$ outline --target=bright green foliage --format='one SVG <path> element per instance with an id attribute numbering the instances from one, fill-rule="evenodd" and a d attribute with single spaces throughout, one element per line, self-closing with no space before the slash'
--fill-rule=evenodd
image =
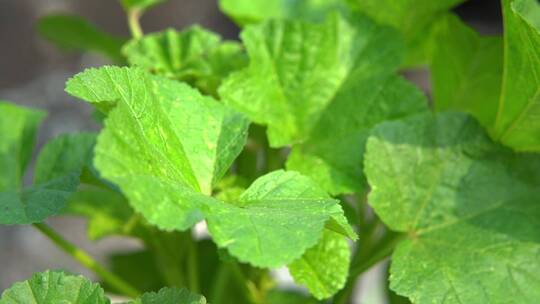
<path id="1" fill-rule="evenodd" d="M 229 252 L 240 260 L 261 267 L 278 267 L 290 263 L 298 258 L 309 248 L 315 245 L 321 237 L 325 226 L 333 218 L 345 231 L 350 229 L 343 217 L 341 208 L 337 202 L 330 198 L 309 179 L 294 172 L 277 171 L 268 174 L 255 181 L 240 197 L 239 201 L 227 203 L 222 203 L 217 201 L 210 205 L 206 215 L 209 231 L 215 241 L 219 246 L 228 248 Z"/>
<path id="2" fill-rule="evenodd" d="M 505 55 L 503 83 L 502 92 L 492 133 L 495 138 L 506 145 L 518 150 L 540 150 L 540 124 L 538 118 L 540 110 L 540 3 L 534 0 L 518 0 L 514 1 L 504 0 L 503 3 L 505 31 Z"/>
<path id="3" fill-rule="evenodd" d="M 463 23 L 455 15 L 449 15 L 437 24 L 435 44 L 432 60 L 432 78 L 435 106 L 436 110 L 459 110 L 466 111 L 472 114 L 485 126 L 489 126 L 493 124 L 497 109 L 497 104 L 500 97 L 503 63 L 503 40 L 499 37 L 482 37 L 472 29 Z"/>
<path id="4" fill-rule="evenodd" d="M 256 122 L 268 125 L 268 135 L 272 147 L 296 143 L 288 162 L 288 168 L 299 171 L 312 177 L 323 187 L 333 194 L 348 193 L 364 189 L 365 184 L 361 168 L 363 143 L 370 128 L 377 123 L 389 119 L 397 118 L 424 110 L 427 104 L 420 92 L 410 84 L 393 74 L 400 62 L 402 46 L 396 33 L 388 28 L 378 27 L 362 17 L 349 23 L 335 15 L 322 24 L 313 24 L 295 21 L 274 21 L 247 28 L 241 35 L 250 57 L 250 66 L 244 70 L 232 74 L 220 89 L 220 93 L 226 103 L 245 113 Z"/>
<path id="5" fill-rule="evenodd" d="M 347 235 L 354 236 L 347 223 L 337 202 L 331 199 L 308 179 L 296 173 L 275 172 L 260 178 L 235 201 L 226 203 L 210 197 L 215 184 L 226 171 L 245 143 L 248 121 L 242 116 L 210 98 L 202 95 L 186 85 L 163 78 L 155 77 L 139 69 L 105 67 L 97 70 L 89 70 L 78 75 L 68 82 L 67 91 L 74 95 L 100 105 L 101 100 L 117 106 L 109 114 L 95 150 L 95 164 L 105 178 L 119 185 L 133 207 L 151 223 L 163 229 L 185 230 L 205 217 L 214 241 L 221 247 L 225 247 L 238 259 L 263 267 L 275 267 L 284 265 L 298 258 L 309 248 L 315 245 L 321 236 L 323 228 L 328 224 L 329 228 Z"/>
<path id="6" fill-rule="evenodd" d="M 289 265 L 289 271 L 296 282 L 306 286 L 312 295 L 319 299 L 328 298 L 340 290 L 344 286 L 348 276 L 348 270 L 350 258 L 350 249 L 347 241 L 342 235 L 327 230 L 317 245 L 311 248 L 299 259 Z"/>
<path id="7" fill-rule="evenodd" d="M 38 31 L 42 36 L 62 49 L 71 50 L 91 51 L 99 53 L 117 62 L 123 63 L 124 59 L 121 53 L 121 48 L 125 41 L 124 39 L 113 36 L 100 30 L 83 18 L 78 16 L 64 15 L 59 14 L 55 15 L 49 15 L 39 19 L 37 26 Z"/>
<path id="8" fill-rule="evenodd" d="M 427 63 L 431 46 L 430 35 L 431 28 L 436 21 L 450 9 L 465 1 L 466 0 L 439 0 L 435 1 L 431 0 L 351 0 L 354 4 L 355 8 L 382 24 L 393 26 L 401 32 L 406 42 L 408 49 L 406 64 L 410 64 Z"/>
<path id="9" fill-rule="evenodd" d="M 142 11 L 152 7 L 159 4 L 168 1 L 166 0 L 120 0 L 121 3 L 126 10 L 137 10 Z"/>
<path id="10" fill-rule="evenodd" d="M 3 293 L 0 299 L 0 304 L 14 304 L 25 303 L 46 304 L 59 303 L 82 304 L 109 304 L 110 300 L 105 297 L 103 289 L 82 276 L 77 276 L 67 275 L 61 272 L 46 271 L 46 272 L 34 274 L 30 280 L 17 283 Z"/>
<path id="11" fill-rule="evenodd" d="M 128 304 L 207 304 L 206 299 L 202 296 L 194 294 L 189 291 L 185 289 L 171 288 L 164 288 L 156 293 L 152 292 L 143 294 L 140 298 L 133 301 Z"/>
<path id="12" fill-rule="evenodd" d="M 171 30 L 147 35 L 140 39 L 133 40 L 124 47 L 124 52 L 130 64 L 135 66 L 139 66 L 154 73 L 178 80 L 187 82 L 195 86 L 205 93 L 216 95 L 216 91 L 222 79 L 232 71 L 243 67 L 246 61 L 240 44 L 232 41 L 221 42 L 221 36 L 197 26 L 193 26 L 181 32 Z"/>
<path id="13" fill-rule="evenodd" d="M 368 140 L 366 159 L 366 174 L 373 189 L 368 200 L 382 220 L 393 230 L 407 232 L 409 237 L 399 245 L 392 257 L 391 288 L 400 294 L 408 296 L 414 303 L 448 302 L 453 303 L 534 303 L 540 301 L 539 279 L 540 226 L 537 219 L 540 215 L 539 196 L 540 160 L 538 156 L 514 153 L 493 143 L 473 119 L 463 114 L 447 113 L 448 114 L 418 116 L 401 121 L 384 123 L 377 127 Z"/>
<path id="14" fill-rule="evenodd" d="M 83 168 L 88 164 L 91 159 L 95 136 L 91 134 L 74 134 L 72 135 L 65 135 L 55 138 L 44 147 L 38 157 L 34 174 L 34 183 L 30 186 L 19 189 L 13 189 L 3 192 L 0 197 L 0 205 L 4 211 L 0 216 L 0 223 L 5 224 L 26 224 L 40 222 L 50 216 L 57 214 L 66 206 L 68 198 L 76 191 Z"/>
<path id="15" fill-rule="evenodd" d="M 220 8 L 223 12 L 234 20 L 238 24 L 243 26 L 252 23 L 257 23 L 269 19 L 275 18 L 294 19 L 298 18 L 307 20 L 318 21 L 323 20 L 331 11 L 338 10 L 346 12 L 349 9 L 343 0 L 219 0 Z"/>
<path id="16" fill-rule="evenodd" d="M 166 229 L 187 229 L 202 218 L 198 206 L 209 198 L 202 194 L 210 194 L 215 183 L 226 171 L 245 143 L 248 122 L 244 117 L 218 103 L 210 97 L 205 97 L 186 85 L 161 78 L 154 77 L 139 69 L 105 67 L 100 69 L 87 70 L 69 81 L 66 90 L 71 94 L 91 102 L 119 101 L 117 105 L 106 120 L 106 128 L 100 135 L 96 149 L 95 164 L 103 176 L 119 185 L 137 211 L 141 212 L 150 222 Z"/>

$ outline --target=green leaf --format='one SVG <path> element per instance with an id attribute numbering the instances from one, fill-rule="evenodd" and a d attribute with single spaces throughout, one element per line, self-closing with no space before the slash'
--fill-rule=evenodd
<path id="1" fill-rule="evenodd" d="M 132 304 L 207 304 L 206 300 L 203 296 L 191 293 L 191 292 L 185 289 L 173 288 L 162 288 L 158 293 L 153 292 L 144 294 L 139 298 L 129 303 Z"/>
<path id="2" fill-rule="evenodd" d="M 69 15 L 56 14 L 50 15 L 40 18 L 37 24 L 37 28 L 41 36 L 63 49 L 70 50 L 92 51 L 103 55 L 115 61 L 120 63 L 124 62 L 124 58 L 121 53 L 121 48 L 125 41 L 125 39 L 114 36 L 100 30 L 97 27 L 81 17 Z"/>
<path id="3" fill-rule="evenodd" d="M 413 303 L 534 303 L 540 301 L 539 281 L 540 223 L 539 185 L 540 181 L 540 158 L 536 155 L 514 153 L 492 142 L 479 125 L 471 118 L 463 114 L 446 113 L 435 116 L 425 115 L 379 125 L 368 140 L 366 158 L 366 174 L 372 190 L 368 200 L 382 220 L 393 230 L 407 232 L 408 239 L 400 243 L 392 257 L 391 288 L 401 295 L 408 296 Z"/>
<path id="4" fill-rule="evenodd" d="M 250 65 L 246 69 L 233 73 L 224 83 L 219 91 L 225 103 L 248 115 L 256 123 L 268 125 L 269 142 L 272 148 L 305 141 L 324 114 L 327 107 L 340 98 L 341 89 L 347 85 L 347 80 L 364 70 L 375 74 L 394 69 L 399 63 L 400 44 L 390 29 L 377 27 L 366 19 L 356 19 L 353 24 L 342 19 L 337 15 L 333 15 L 321 24 L 315 24 L 296 21 L 270 21 L 260 25 L 247 27 L 241 35 L 250 58 Z"/>
<path id="5" fill-rule="evenodd" d="M 359 192 L 365 191 L 365 182 L 361 168 L 364 142 L 370 128 L 379 122 L 404 116 L 425 110 L 427 102 L 420 92 L 412 85 L 393 73 L 400 63 L 402 46 L 396 33 L 388 28 L 380 27 L 363 18 L 348 22 L 335 15 L 322 24 L 314 24 L 291 21 L 273 21 L 257 26 L 248 27 L 242 34 L 251 62 L 247 69 L 232 74 L 219 91 L 225 102 L 246 114 L 255 122 L 268 125 L 268 134 L 271 146 L 280 146 L 295 143 L 286 168 L 299 171 L 311 177 L 332 194 Z"/>
<path id="6" fill-rule="evenodd" d="M 6 102 L 0 101 L 0 113 L 3 113 L 0 117 L 0 166 L 2 169 L 0 173 L 0 192 L 20 189 L 25 170 L 31 158 L 35 143 L 37 129 L 45 116 L 44 112 L 28 108 L 20 107 Z"/>
<path id="7" fill-rule="evenodd" d="M 151 252 L 147 250 L 141 250 L 127 253 L 115 253 L 109 256 L 108 257 L 108 263 L 112 272 L 114 273 L 132 286 L 143 292 L 157 290 L 167 285 L 162 276 L 159 269 L 156 264 L 156 256 Z M 107 291 L 108 288 L 106 282 L 101 282 Z M 114 290 L 114 288 L 109 289 Z"/>
<path id="8" fill-rule="evenodd" d="M 160 75 L 190 83 L 206 93 L 216 95 L 217 88 L 221 82 L 231 71 L 236 70 L 244 66 L 246 61 L 240 44 L 232 41 L 222 41 L 220 36 L 197 26 L 193 26 L 181 32 L 170 30 L 145 36 L 141 39 L 132 40 L 123 48 L 130 64 L 138 66 Z"/>
<path id="9" fill-rule="evenodd" d="M 82 276 L 77 276 L 67 275 L 61 272 L 46 271 L 46 272 L 34 274 L 31 279 L 26 281 L 17 283 L 3 293 L 0 299 L 0 304 L 34 303 L 39 304 L 64 303 L 81 304 L 109 304 L 110 302 L 104 295 L 103 289 Z"/>
<path id="10" fill-rule="evenodd" d="M 342 235 L 326 230 L 322 238 L 317 245 L 306 251 L 302 257 L 291 264 L 288 267 L 293 278 L 298 283 L 306 286 L 312 295 L 318 299 L 322 299 L 330 297 L 343 288 L 347 280 L 350 260 L 350 250 L 348 242 Z"/>
<path id="11" fill-rule="evenodd" d="M 505 36 L 505 51 L 504 74 L 502 84 L 502 91 L 492 132 L 495 139 L 516 150 L 529 150 L 540 151 L 540 124 L 538 118 L 540 111 L 540 66 L 540 17 L 540 4 L 534 0 L 518 0 L 514 1 L 504 0 L 503 4 Z"/>
<path id="12" fill-rule="evenodd" d="M 434 101 L 436 110 L 456 110 L 469 112 L 477 118 L 484 126 L 488 127 L 493 124 L 497 109 L 497 104 L 500 94 L 503 65 L 503 40 L 499 37 L 483 37 L 460 21 L 458 17 L 452 15 L 448 15 L 436 25 L 436 41 L 432 61 L 432 74 Z"/>
<path id="13" fill-rule="evenodd" d="M 322 236 L 325 225 L 334 217 L 338 223 L 343 223 L 344 217 L 338 202 L 330 198 L 309 179 L 294 172 L 287 172 L 280 170 L 268 174 L 256 180 L 241 196 L 238 202 L 230 203 L 222 203 L 217 201 L 208 206 L 206 217 L 209 231 L 218 246 L 227 248 L 230 253 L 241 261 L 260 267 L 277 267 L 285 265 L 299 258 L 308 249 L 316 245 Z M 343 230 L 350 230 L 345 221 Z"/>
<path id="14" fill-rule="evenodd" d="M 184 84 L 162 78 L 152 76 L 140 69 L 106 67 L 99 69 L 90 69 L 76 76 L 67 83 L 67 90 L 70 94 L 100 105 L 103 101 L 110 106 L 118 100 L 118 104 L 105 121 L 105 128 L 100 135 L 96 149 L 95 165 L 104 177 L 120 186 L 134 208 L 145 216 L 148 221 L 164 229 L 186 229 L 203 218 L 198 206 L 209 199 L 213 186 L 222 177 L 244 145 L 249 122 L 244 117 Z"/>
<path id="15" fill-rule="evenodd" d="M 142 11 L 164 2 L 169 1 L 167 0 L 120 0 L 123 7 L 127 10 L 140 10 Z"/>
<path id="16" fill-rule="evenodd" d="M 318 21 L 322 20 L 330 13 L 335 10 L 346 12 L 348 8 L 345 4 L 343 0 L 254 0 L 220 0 L 219 4 L 221 11 L 233 19 L 238 24 L 243 26 L 252 23 L 257 23 L 269 19 L 279 18 L 282 19 L 302 19 L 314 21 Z"/>
<path id="17" fill-rule="evenodd" d="M 88 165 L 92 157 L 92 151 L 95 140 L 95 134 L 80 133 L 60 136 L 52 140 L 44 146 L 38 157 L 34 174 L 34 183 L 30 186 L 21 189 L 13 188 L 0 193 L 0 207 L 3 211 L 0 215 L 0 223 L 9 225 L 16 224 L 27 224 L 40 222 L 50 216 L 58 214 L 67 204 L 67 200 L 77 188 L 83 167 Z"/>
<path id="18" fill-rule="evenodd" d="M 414 65 L 421 63 L 427 63 L 431 45 L 430 37 L 431 28 L 436 21 L 449 10 L 466 0 L 440 0 L 436 1 L 430 0 L 354 0 L 354 5 L 356 9 L 372 18 L 380 24 L 389 25 L 400 31 L 406 42 L 409 51 L 405 64 Z"/>

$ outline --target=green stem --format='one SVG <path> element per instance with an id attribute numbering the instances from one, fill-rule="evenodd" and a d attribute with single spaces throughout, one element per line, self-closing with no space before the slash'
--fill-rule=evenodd
<path id="1" fill-rule="evenodd" d="M 198 271 L 197 250 L 195 240 L 191 239 L 188 242 L 189 249 L 188 256 L 188 263 L 187 267 L 188 267 L 189 282 L 190 290 L 195 293 L 199 293 L 199 282 Z"/>
<path id="2" fill-rule="evenodd" d="M 62 250 L 84 266 L 95 273 L 105 282 L 119 292 L 131 297 L 136 297 L 141 294 L 137 289 L 132 286 L 119 277 L 114 274 L 103 267 L 88 254 L 65 239 L 49 226 L 43 223 L 36 223 L 32 225 Z"/>
<path id="3" fill-rule="evenodd" d="M 142 11 L 137 9 L 131 9 L 127 11 L 127 16 L 129 28 L 133 38 L 137 39 L 142 37 L 143 33 L 139 20 L 142 14 Z"/>
<path id="4" fill-rule="evenodd" d="M 333 302 L 335 304 L 343 304 L 348 303 L 357 280 L 360 275 L 391 255 L 396 246 L 403 238 L 404 234 L 389 231 L 385 231 L 387 233 L 376 242 L 368 242 L 371 244 L 367 244 L 366 250 L 359 250 L 355 255 L 349 273 L 349 279 L 347 284 L 342 291 L 337 294 Z M 376 234 L 376 228 L 373 228 L 373 234 Z"/>

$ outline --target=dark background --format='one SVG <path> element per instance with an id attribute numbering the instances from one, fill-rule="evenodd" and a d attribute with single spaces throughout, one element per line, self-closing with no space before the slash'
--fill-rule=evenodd
<path id="1" fill-rule="evenodd" d="M 124 13 L 118 1 L 108 0 L 0 0 L 0 99 L 12 101 L 18 104 L 46 109 L 50 114 L 39 134 L 39 146 L 48 139 L 60 133 L 98 129 L 90 117 L 91 109 L 84 103 L 75 101 L 63 91 L 66 79 L 89 66 L 98 66 L 108 63 L 98 56 L 90 54 L 64 53 L 38 36 L 35 30 L 35 23 L 39 17 L 52 13 L 63 12 L 83 16 L 103 30 L 124 37 L 129 36 Z M 30 227 L 0 227 L 0 291 L 8 287 L 15 281 L 24 279 L 34 272 L 63 267 L 89 275 L 85 271 L 59 251 Z M 191 24 L 196 23 L 222 34 L 225 38 L 236 39 L 239 29 L 218 11 L 216 0 L 171 0 L 149 11 L 142 19 L 142 26 L 145 32 L 159 31 L 168 27 L 179 29 Z M 68 238 L 101 259 L 109 252 L 120 249 L 135 248 L 139 245 L 124 239 L 109 239 L 95 243 L 89 243 L 85 238 L 85 226 L 82 220 L 74 218 L 57 218 L 49 222 Z M 467 22 L 484 34 L 498 34 L 502 32 L 500 5 L 499 0 L 471 0 L 457 8 L 456 12 Z M 406 74 L 429 94 L 429 78 L 425 71 Z"/>

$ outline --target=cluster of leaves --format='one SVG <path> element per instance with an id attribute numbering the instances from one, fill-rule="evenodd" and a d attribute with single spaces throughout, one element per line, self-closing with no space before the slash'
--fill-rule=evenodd
<path id="1" fill-rule="evenodd" d="M 172 30 L 141 36 L 135 18 L 160 1 L 152 0 L 123 0 L 135 38 L 129 40 L 108 35 L 78 17 L 58 15 L 43 18 L 38 27 L 43 35 L 64 48 L 97 51 L 124 67 L 108 66 L 84 71 L 67 81 L 66 92 L 90 104 L 105 117 L 101 132 L 58 136 L 43 147 L 36 161 L 33 185 L 23 185 L 23 176 L 32 154 L 37 129 L 44 113 L 0 102 L 0 211 L 0 224 L 33 224 L 60 213 L 82 215 L 89 219 L 88 235 L 93 240 L 116 234 L 141 240 L 146 250 L 111 257 L 111 270 L 141 291 L 158 290 L 162 285 L 184 287 L 207 296 L 211 303 L 309 303 L 332 298 L 335 303 L 347 303 L 358 275 L 391 254 L 390 289 L 416 303 L 534 303 L 540 301 L 540 123 L 540 4 L 535 0 L 503 0 L 505 37 L 482 37 L 447 10 L 463 1 L 245 0 L 220 0 L 221 9 L 242 27 L 241 42 L 223 40 L 216 34 L 197 26 L 179 32 Z M 4 292 L 0 304 L 33 302 L 108 303 L 101 288 L 85 279 L 47 271 Z M 426 63 L 432 72 L 433 94 L 432 110 L 424 94 L 398 74 L 401 68 Z M 145 295 L 131 303 L 205 303 L 204 298 L 173 288 Z M 277 289 L 267 269 L 286 266 L 296 282 L 307 288 L 313 298 Z M 193 238 L 190 228 L 204 220 L 211 240 Z M 348 240 L 359 240 L 353 251 Z M 105 288 L 118 291 L 104 279 Z M 407 301 L 392 294 L 391 301 Z"/>

